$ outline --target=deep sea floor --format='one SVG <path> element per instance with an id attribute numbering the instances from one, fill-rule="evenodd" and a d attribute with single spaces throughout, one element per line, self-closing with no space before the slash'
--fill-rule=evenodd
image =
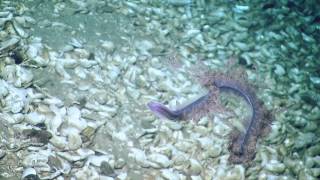
<path id="1" fill-rule="evenodd" d="M 60 0 L 43 1 L 39 0 L 23 0 L 19 1 L 3 0 L 0 4 L 0 178 L 14 180 L 18 179 L 95 180 L 139 180 L 143 179 L 192 180 L 257 180 L 289 180 L 294 179 L 307 180 L 320 179 L 320 146 L 319 142 L 320 98 L 320 73 L 319 68 L 320 46 L 320 5 L 315 1 L 280 1 L 164 0 L 72 0 L 68 1 Z M 203 81 L 206 71 L 222 73 L 224 77 L 236 79 L 248 84 L 265 107 L 273 115 L 269 130 L 257 137 L 252 159 L 244 163 L 230 163 L 230 135 L 235 131 L 245 132 L 248 122 L 243 121 L 253 113 L 248 103 L 236 94 L 228 92 L 219 94 L 219 108 L 202 116 L 198 120 L 172 121 L 156 116 L 146 105 L 152 101 L 160 102 L 170 109 L 181 108 L 210 91 Z"/>

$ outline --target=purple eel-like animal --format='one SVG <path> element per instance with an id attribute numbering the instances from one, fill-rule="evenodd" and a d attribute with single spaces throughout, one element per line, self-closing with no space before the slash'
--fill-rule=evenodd
<path id="1" fill-rule="evenodd" d="M 244 132 L 237 131 L 230 136 L 232 141 L 229 147 L 231 154 L 229 160 L 234 163 L 238 163 L 247 162 L 253 159 L 255 155 L 255 147 L 258 135 L 259 137 L 263 128 L 264 129 L 269 122 L 264 122 L 266 118 L 265 119 L 266 111 L 262 107 L 261 102 L 257 99 L 256 95 L 249 85 L 241 81 L 230 78 L 220 75 L 211 80 L 210 83 L 220 91 L 230 91 L 242 97 L 248 104 L 252 108 L 252 113 L 251 118 L 244 122 L 246 128 Z M 201 97 L 193 102 L 182 108 L 177 110 L 171 110 L 162 104 L 157 102 L 149 102 L 148 105 L 149 109 L 158 116 L 166 118 L 172 120 L 185 120 L 189 118 L 194 113 L 200 112 L 202 108 L 203 109 L 210 108 L 207 103 L 210 103 L 213 92 L 209 91 L 207 94 Z"/>

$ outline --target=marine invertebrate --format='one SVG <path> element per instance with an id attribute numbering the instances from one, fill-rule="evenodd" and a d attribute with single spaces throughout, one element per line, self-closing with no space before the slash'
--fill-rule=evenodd
<path id="1" fill-rule="evenodd" d="M 255 153 L 256 143 L 259 136 L 263 135 L 266 130 L 267 130 L 272 119 L 270 112 L 263 107 L 263 102 L 259 100 L 250 85 L 240 78 L 239 77 L 216 72 L 206 72 L 199 77 L 201 84 L 208 88 L 208 93 L 183 108 L 176 110 L 171 110 L 160 103 L 154 102 L 148 103 L 148 106 L 152 112 L 161 117 L 167 118 L 171 120 L 186 120 L 194 117 L 198 118 L 205 115 L 211 111 L 220 111 L 224 109 L 220 104 L 218 98 L 219 92 L 226 91 L 230 91 L 238 95 L 244 99 L 250 107 L 252 111 L 251 117 L 243 122 L 245 129 L 244 131 L 238 130 L 237 129 L 230 134 L 231 141 L 229 145 L 230 156 L 229 161 L 236 164 L 241 163 L 247 163 L 255 157 Z"/>

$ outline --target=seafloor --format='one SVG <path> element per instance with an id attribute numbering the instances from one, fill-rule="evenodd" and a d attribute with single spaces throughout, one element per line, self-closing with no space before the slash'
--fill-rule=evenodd
<path id="1" fill-rule="evenodd" d="M 160 179 L 177 180 L 245 180 L 289 180 L 294 179 L 307 180 L 320 179 L 320 146 L 319 142 L 320 100 L 320 46 L 320 4 L 315 0 L 247 1 L 199 0 L 52 0 L 0 0 L 0 179 L 17 180 L 55 179 L 89 180 Z M 180 107 L 207 92 L 193 75 L 209 70 L 242 75 L 254 89 L 258 97 L 274 115 L 270 131 L 257 141 L 255 158 L 249 163 L 234 164 L 229 162 L 229 134 L 235 129 L 241 129 L 241 114 L 247 114 L 246 103 L 237 97 L 232 97 L 227 94 L 222 95 L 221 102 L 228 110 L 240 116 L 231 116 L 226 113 L 209 114 L 198 121 L 176 122 L 158 118 L 145 105 L 151 101 L 159 101 L 172 108 Z"/>

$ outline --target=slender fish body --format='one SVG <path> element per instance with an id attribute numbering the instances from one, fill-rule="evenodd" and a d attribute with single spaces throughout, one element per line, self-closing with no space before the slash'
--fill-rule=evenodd
<path id="1" fill-rule="evenodd" d="M 230 81 L 220 80 L 216 80 L 218 81 L 214 81 L 215 86 L 217 86 L 218 87 L 220 91 L 229 90 L 233 91 L 234 93 L 239 95 L 245 99 L 245 100 L 250 106 L 252 110 L 252 114 L 249 122 L 244 133 L 239 136 L 238 143 L 240 144 L 239 149 L 236 150 L 239 155 L 243 154 L 244 150 L 244 148 L 248 140 L 249 135 L 250 137 L 251 130 L 254 125 L 256 122 L 256 112 L 257 110 L 254 105 L 255 104 L 254 102 L 256 98 L 252 93 L 248 92 L 243 86 L 236 81 Z"/>
<path id="2" fill-rule="evenodd" d="M 257 98 L 253 90 L 246 84 L 240 81 L 231 79 L 223 76 L 214 77 L 210 84 L 220 91 L 230 91 L 245 99 L 244 100 L 248 103 L 252 110 L 252 114 L 250 119 L 246 120 L 245 123 L 246 128 L 244 132 L 234 131 L 236 133 L 231 133 L 231 142 L 229 146 L 230 154 L 229 160 L 234 163 L 245 163 L 253 159 L 255 155 L 255 148 L 257 139 L 260 135 L 262 130 L 267 127 L 267 125 L 271 119 L 270 117 L 270 113 L 262 108 L 262 104 L 260 102 Z M 215 108 L 214 104 L 217 103 L 213 97 L 215 92 L 209 90 L 207 94 L 199 98 L 193 102 L 182 108 L 177 110 L 171 110 L 160 103 L 154 102 L 148 103 L 148 106 L 152 112 L 159 116 L 172 120 L 185 120 L 191 117 L 195 117 L 194 114 L 206 115 L 205 114 L 210 111 L 205 111 L 211 108 Z"/>
<path id="3" fill-rule="evenodd" d="M 172 120 L 182 119 L 181 118 L 181 113 L 176 113 L 176 111 L 173 111 L 169 109 L 162 104 L 157 102 L 150 102 L 147 104 L 150 110 L 154 113 L 161 118 L 166 118 Z"/>
<path id="4" fill-rule="evenodd" d="M 154 112 L 157 116 L 166 118 L 172 120 L 184 120 L 188 118 L 188 116 L 196 110 L 203 108 L 208 103 L 206 103 L 209 97 L 209 94 L 205 94 L 207 95 L 202 96 L 193 102 L 182 108 L 177 110 L 171 110 L 163 105 L 163 104 L 156 102 L 149 102 L 148 105 L 149 109 Z"/>

